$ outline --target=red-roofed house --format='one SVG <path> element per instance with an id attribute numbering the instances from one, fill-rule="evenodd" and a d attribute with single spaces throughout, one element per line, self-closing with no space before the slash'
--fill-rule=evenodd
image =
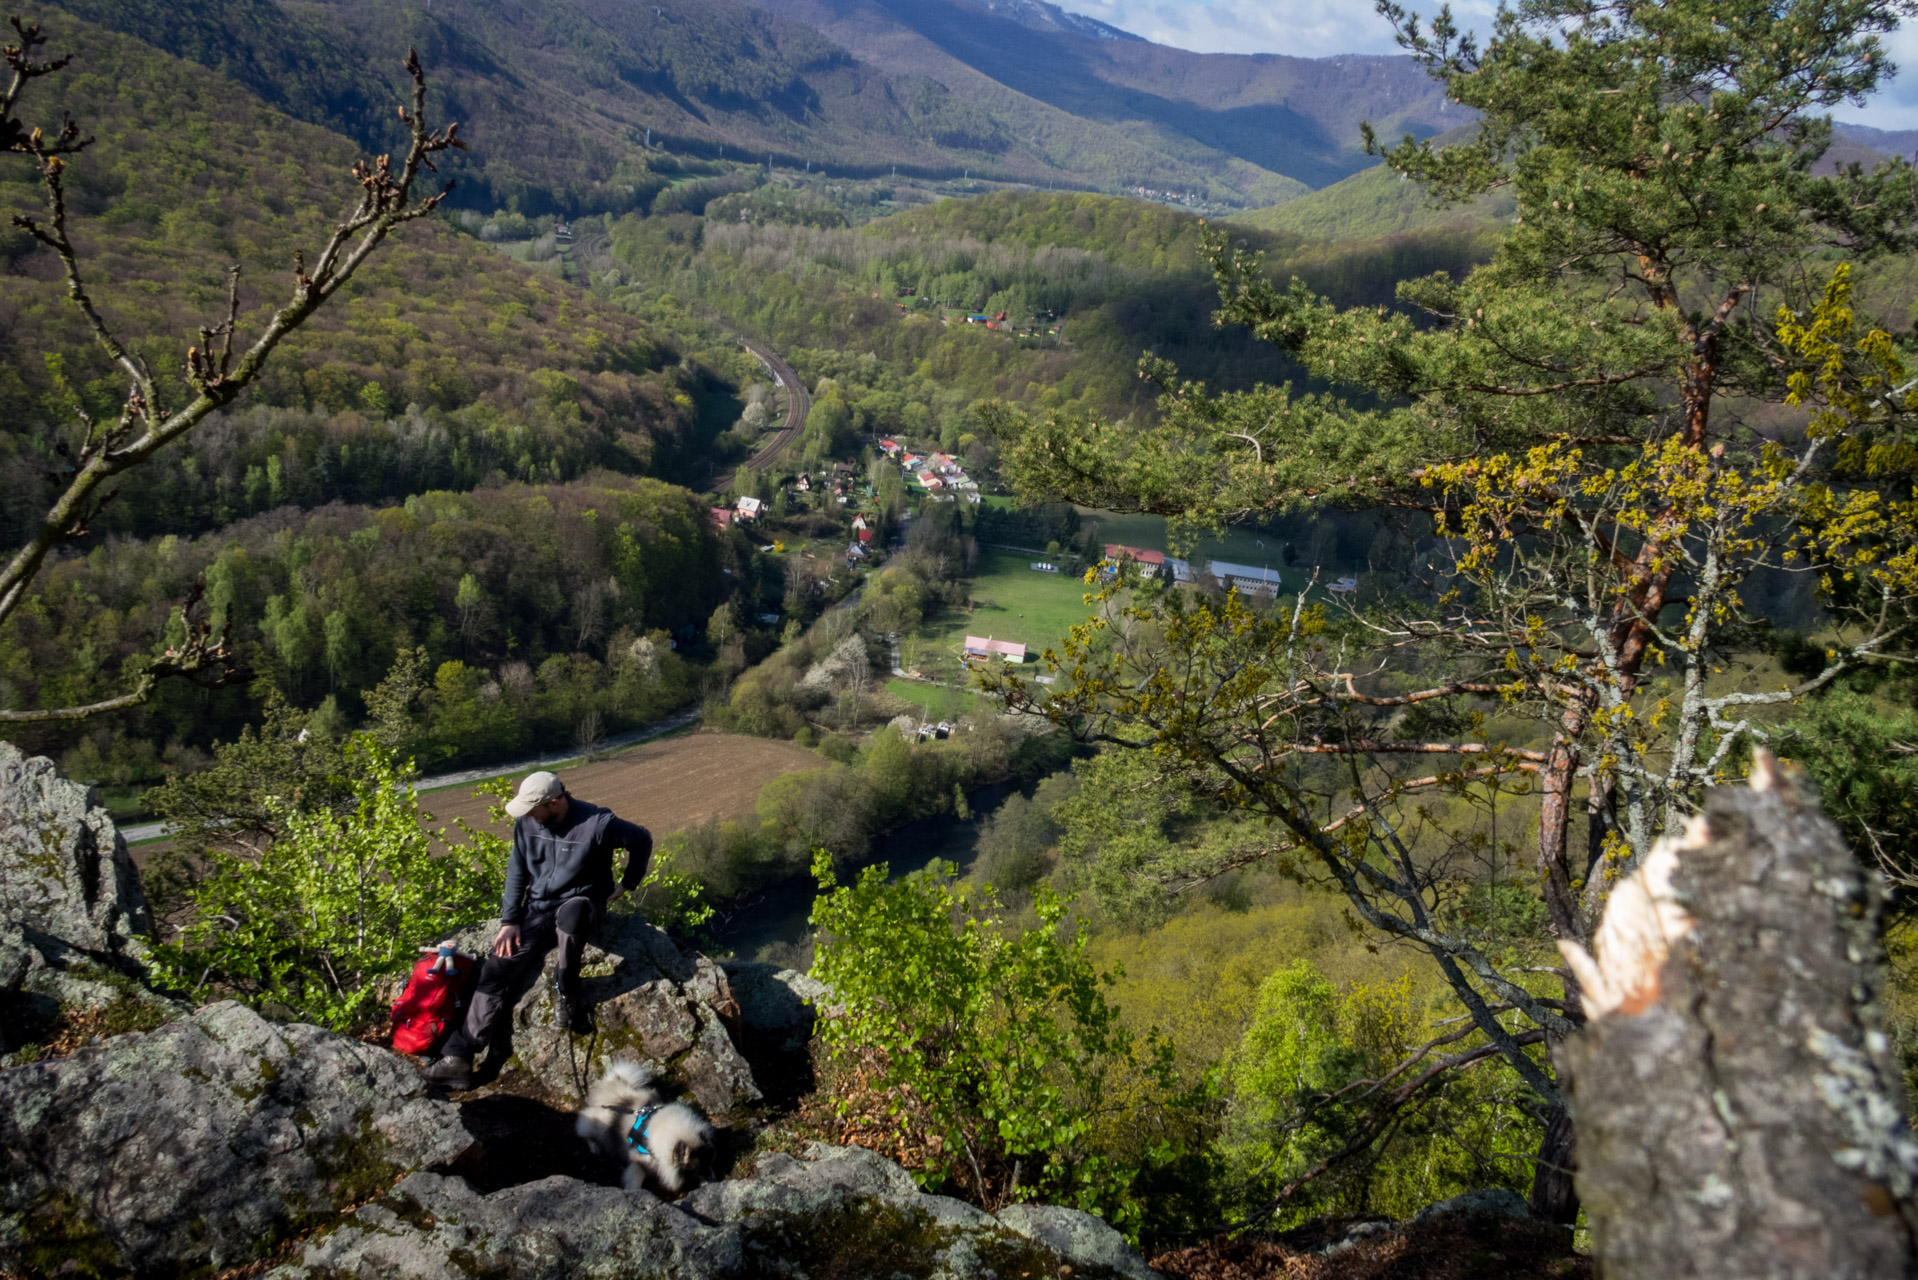
<path id="1" fill-rule="evenodd" d="M 1105 559 L 1116 561 L 1128 560 L 1137 564 L 1143 574 L 1149 577 L 1159 574 L 1167 561 L 1163 553 L 1154 550 L 1132 547 L 1119 544 L 1104 544 Z"/>
<path id="2" fill-rule="evenodd" d="M 730 526 L 734 517 L 734 513 L 731 509 L 723 507 L 711 507 L 709 511 L 709 517 L 716 526 L 723 529 Z"/>

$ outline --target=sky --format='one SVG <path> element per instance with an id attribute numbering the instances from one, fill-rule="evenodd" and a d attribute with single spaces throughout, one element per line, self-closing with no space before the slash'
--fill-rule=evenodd
<path id="1" fill-rule="evenodd" d="M 1374 12 L 1370 0 L 1053 0 L 1065 10 L 1085 14 L 1158 43 L 1199 52 L 1269 52 L 1316 58 L 1344 53 L 1396 54 L 1390 26 Z M 1907 27 L 1889 38 L 1894 63 L 1904 70 L 1863 107 L 1834 110 L 1836 119 L 1886 129 L 1918 129 L 1918 27 Z M 1496 5 L 1490 0 L 1454 0 L 1453 11 L 1462 27 L 1482 31 L 1489 27 Z M 1408 7 L 1429 14 L 1437 10 L 1437 3 L 1415 3 Z"/>

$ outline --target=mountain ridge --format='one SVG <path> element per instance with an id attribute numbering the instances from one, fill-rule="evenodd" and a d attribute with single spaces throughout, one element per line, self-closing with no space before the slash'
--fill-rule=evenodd
<path id="1" fill-rule="evenodd" d="M 658 188 L 645 177 L 663 156 L 929 179 L 961 178 L 1085 190 L 1144 191 L 1229 207 L 1276 203 L 1359 168 L 1356 120 L 1374 117 L 1390 131 L 1436 132 L 1444 120 L 1443 97 L 1407 59 L 1313 60 L 1192 54 L 1163 48 L 1035 0 L 932 0 L 915 7 L 888 0 L 667 0 L 635 6 L 604 0 L 471 0 L 457 9 L 359 0 L 63 0 L 43 12 L 71 14 L 223 73 L 293 117 L 343 132 L 371 150 L 388 146 L 399 55 L 417 47 L 444 112 L 503 145 L 468 163 L 458 204 L 542 212 L 623 212 Z"/>

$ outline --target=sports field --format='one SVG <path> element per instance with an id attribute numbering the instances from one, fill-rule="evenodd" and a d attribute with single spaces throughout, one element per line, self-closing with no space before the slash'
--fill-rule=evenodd
<path id="1" fill-rule="evenodd" d="M 699 732 L 643 744 L 608 760 L 559 770 L 570 793 L 647 827 L 657 836 L 700 824 L 710 819 L 740 819 L 753 816 L 759 789 L 774 776 L 823 766 L 827 763 L 813 751 L 785 742 L 740 735 Z M 471 784 L 423 793 L 420 806 L 440 824 L 450 826 L 457 817 L 484 829 L 490 798 L 473 798 Z M 508 822 L 498 827 L 502 834 L 511 828 Z"/>

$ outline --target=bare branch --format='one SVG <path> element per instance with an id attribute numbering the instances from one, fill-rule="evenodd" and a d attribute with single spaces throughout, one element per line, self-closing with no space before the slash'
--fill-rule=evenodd
<path id="1" fill-rule="evenodd" d="M 351 172 L 361 191 L 355 209 L 336 225 L 309 270 L 304 253 L 296 253 L 292 296 L 236 358 L 234 349 L 239 317 L 238 267 L 230 270 L 224 319 L 199 331 L 199 342 L 186 349 L 184 375 L 196 394 L 188 404 L 169 412 L 145 363 L 133 358 L 93 305 L 68 233 L 64 177 L 65 157 L 87 145 L 71 120 L 56 139 L 22 131 L 14 122 L 14 109 L 24 83 L 62 68 L 67 60 L 34 61 L 33 54 L 45 37 L 15 20 L 21 43 L 7 47 L 5 57 L 14 75 L 0 103 L 0 149 L 34 156 L 47 197 L 47 221 L 16 217 L 15 221 L 61 259 L 70 299 L 109 358 L 123 370 L 131 386 L 117 425 L 101 433 L 83 414 L 86 434 L 65 486 L 26 541 L 0 569 L 0 623 L 18 608 L 53 547 L 84 535 L 92 518 L 117 490 L 101 492 L 108 481 L 146 462 L 159 450 L 189 433 L 214 411 L 233 402 L 258 376 L 279 343 L 337 293 L 395 229 L 432 212 L 454 184 L 418 199 L 413 188 L 422 170 L 436 172 L 432 158 L 439 152 L 466 148 L 455 123 L 430 131 L 425 122 L 426 80 L 416 53 L 410 50 L 404 64 L 413 82 L 412 105 L 398 108 L 411 139 L 396 172 L 390 156 L 356 162 Z M 226 668 L 230 659 L 223 641 L 199 656 L 176 655 L 154 662 L 125 695 L 90 706 L 48 711 L 0 713 L 3 720 L 75 719 L 144 702 L 159 679 L 174 675 L 201 677 Z"/>

